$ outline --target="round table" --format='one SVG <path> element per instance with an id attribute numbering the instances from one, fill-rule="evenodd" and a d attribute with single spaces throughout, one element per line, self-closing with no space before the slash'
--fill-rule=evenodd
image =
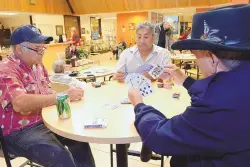
<path id="1" fill-rule="evenodd" d="M 70 105 L 72 113 L 72 117 L 68 119 L 62 120 L 58 118 L 56 106 L 47 107 L 42 110 L 42 115 L 45 125 L 53 132 L 61 136 L 78 141 L 103 144 L 116 144 L 117 162 L 117 167 L 127 167 L 127 149 L 126 144 L 136 142 L 140 142 L 141 140 L 134 126 L 135 115 L 131 104 L 122 104 L 117 108 L 112 110 L 103 107 L 104 104 L 120 104 L 120 100 L 127 97 L 127 92 L 128 90 L 127 85 L 112 81 L 107 83 L 107 85 L 103 85 L 99 88 L 93 88 L 89 83 L 85 90 L 84 99 L 80 101 L 71 103 Z M 186 90 L 182 87 L 175 87 L 171 90 L 161 88 L 157 88 L 155 84 L 153 86 L 154 94 L 143 99 L 145 103 L 153 106 L 162 112 L 169 118 L 175 115 L 182 113 L 190 103 L 190 98 Z M 103 118 L 108 119 L 108 126 L 103 129 L 84 129 L 84 123 L 95 118 Z M 172 98 L 172 94 L 176 92 L 181 93 L 180 98 L 176 99 Z"/>

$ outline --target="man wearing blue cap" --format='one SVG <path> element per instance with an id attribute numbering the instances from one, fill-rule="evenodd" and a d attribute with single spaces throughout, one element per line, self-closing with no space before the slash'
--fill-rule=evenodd
<path id="1" fill-rule="evenodd" d="M 0 63 L 0 100 L 1 104 L 0 109 L 0 125 L 3 131 L 4 136 L 9 153 L 16 156 L 25 157 L 43 166 L 50 167 L 60 166 L 65 167 L 94 167 L 95 165 L 89 144 L 75 141 L 61 137 L 53 133 L 43 125 L 41 114 L 42 108 L 57 104 L 56 103 L 56 94 L 53 94 L 48 87 L 49 81 L 47 72 L 42 63 L 42 58 L 46 49 L 44 42 L 53 41 L 53 37 L 42 36 L 39 30 L 35 27 L 31 25 L 25 25 L 16 29 L 12 34 L 10 41 L 13 48 L 13 53 L 9 55 L 7 59 Z M 72 101 L 80 100 L 83 96 L 83 90 L 79 88 L 71 88 L 66 91 Z"/>
<path id="2" fill-rule="evenodd" d="M 250 13 L 250 5 L 242 4 L 244 5 L 234 5 L 211 10 L 203 13 L 194 14 L 191 39 L 182 40 L 177 42 L 172 45 L 172 49 L 181 50 L 190 50 L 196 56 L 198 65 L 205 78 L 200 80 L 195 80 L 184 75 L 181 70 L 174 65 L 169 65 L 163 70 L 168 74 L 172 76 L 176 82 L 181 83 L 187 90 L 191 98 L 191 106 L 187 107 L 183 113 L 170 119 L 165 117 L 165 115 L 151 106 L 144 104 L 139 90 L 129 90 L 129 98 L 131 102 L 135 107 L 134 110 L 136 115 L 135 124 L 136 128 L 142 139 L 143 143 L 146 147 L 159 154 L 168 155 L 173 156 L 170 163 L 171 167 L 250 167 L 250 105 L 249 101 L 250 97 L 250 29 L 250 22 L 246 21 Z M 230 21 L 226 21 L 225 18 L 230 18 Z M 166 108 L 166 112 L 170 112 L 168 108 Z"/>

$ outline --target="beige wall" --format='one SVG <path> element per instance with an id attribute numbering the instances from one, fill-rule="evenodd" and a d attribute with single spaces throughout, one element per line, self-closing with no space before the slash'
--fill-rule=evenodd
<path id="1" fill-rule="evenodd" d="M 192 22 L 193 16 L 189 15 L 185 15 L 183 16 L 179 16 L 179 22 Z"/>
<path id="2" fill-rule="evenodd" d="M 110 36 L 114 36 L 112 37 L 116 36 L 117 19 L 116 21 L 116 19 L 102 19 L 102 24 L 101 22 L 102 26 L 102 31 L 104 39 L 105 40 L 107 40 L 107 37 Z"/>
<path id="3" fill-rule="evenodd" d="M 105 41 L 106 39 L 104 38 L 108 35 L 112 35 L 116 36 L 116 28 L 117 20 L 115 19 L 107 19 L 101 18 L 101 21 L 102 33 Z M 90 21 L 90 16 L 88 15 L 80 15 L 80 22 L 81 28 L 85 28 L 85 32 L 86 32 L 84 35 L 86 38 L 86 40 L 91 40 L 91 36 Z M 88 32 L 89 30 L 89 34 L 87 34 L 87 30 Z"/>
<path id="4" fill-rule="evenodd" d="M 29 24 L 30 24 L 30 22 L 29 15 L 14 15 L 12 16 L 7 16 L 0 18 L 1 23 L 4 25 L 4 28 L 8 28 L 12 30 L 13 27 L 18 27 L 22 25 Z"/>
<path id="5" fill-rule="evenodd" d="M 56 34 L 56 25 L 62 25 L 63 27 L 63 31 L 65 34 L 64 21 L 64 16 L 62 15 L 54 15 L 38 14 L 34 14 L 32 15 L 33 19 L 33 23 L 41 30 L 43 35 L 52 36 L 55 38 L 53 39 L 59 39 L 59 38 Z"/>
<path id="6" fill-rule="evenodd" d="M 91 35 L 90 22 L 90 16 L 86 15 L 80 15 L 80 22 L 81 28 L 85 28 L 85 34 L 83 34 L 86 38 L 86 40 L 90 40 L 91 39 Z M 87 30 L 89 32 L 87 35 Z"/>

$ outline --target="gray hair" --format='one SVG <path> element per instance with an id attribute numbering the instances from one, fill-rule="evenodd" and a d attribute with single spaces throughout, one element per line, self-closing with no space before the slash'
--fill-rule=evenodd
<path id="1" fill-rule="evenodd" d="M 229 69 L 230 69 L 230 70 L 235 68 L 239 66 L 245 58 L 249 56 L 250 53 L 248 52 L 240 52 L 224 51 L 218 51 L 215 53 L 224 65 Z"/>
<path id="2" fill-rule="evenodd" d="M 62 60 L 56 60 L 53 64 L 52 66 L 54 73 L 64 73 L 64 68 L 65 62 Z"/>
<path id="3" fill-rule="evenodd" d="M 21 45 L 21 46 L 24 50 L 24 52 L 27 52 L 29 50 L 23 46 L 27 46 L 27 42 L 23 42 L 23 43 L 15 45 L 12 45 L 12 51 L 15 52 L 17 47 L 17 45 Z"/>
<path id="4" fill-rule="evenodd" d="M 136 32 L 141 29 L 146 28 L 150 30 L 151 30 L 152 34 L 154 35 L 155 30 L 155 26 L 152 24 L 146 21 L 139 23 L 136 29 Z"/>
<path id="5" fill-rule="evenodd" d="M 235 68 L 239 66 L 241 63 L 241 61 L 239 60 L 234 60 L 220 59 L 223 64 L 229 69 L 230 69 L 230 70 Z"/>

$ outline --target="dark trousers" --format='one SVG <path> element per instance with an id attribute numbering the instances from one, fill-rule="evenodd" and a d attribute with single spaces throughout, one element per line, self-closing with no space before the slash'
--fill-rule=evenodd
<path id="1" fill-rule="evenodd" d="M 171 160 L 170 161 L 170 167 L 186 167 L 188 163 L 188 160 L 186 156 L 172 156 Z"/>
<path id="2" fill-rule="evenodd" d="M 79 142 L 62 137 L 55 134 L 45 127 L 46 126 L 42 123 L 34 126 L 26 127 L 21 130 L 14 132 L 9 135 L 5 136 L 5 140 L 9 153 L 17 156 L 24 157 L 36 163 L 46 167 L 95 167 L 95 163 L 89 144 L 83 142 Z"/>

